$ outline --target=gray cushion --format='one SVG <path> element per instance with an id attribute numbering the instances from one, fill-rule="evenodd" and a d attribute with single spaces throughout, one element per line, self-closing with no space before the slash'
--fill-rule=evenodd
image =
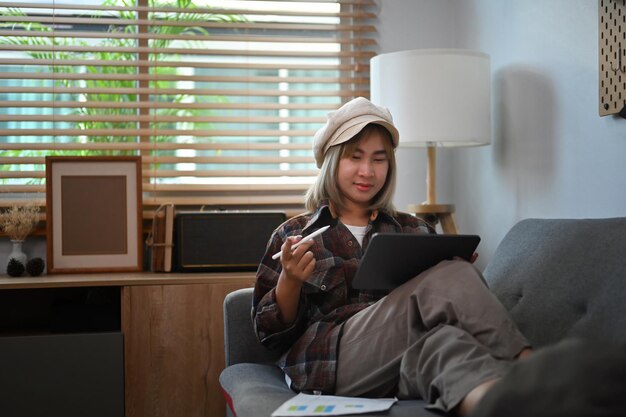
<path id="1" fill-rule="evenodd" d="M 549 345 L 567 337 L 578 337 L 598 339 L 618 343 L 626 343 L 626 243 L 626 218 L 610 218 L 606 219 L 529 219 L 521 221 L 511 229 L 498 247 L 484 273 L 489 286 L 509 311 L 521 330 L 535 347 Z"/>

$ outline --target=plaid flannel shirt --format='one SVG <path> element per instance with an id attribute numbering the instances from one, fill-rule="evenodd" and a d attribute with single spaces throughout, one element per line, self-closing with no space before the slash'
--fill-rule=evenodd
<path id="1" fill-rule="evenodd" d="M 268 243 L 266 251 L 258 270 L 253 299 L 252 316 L 255 330 L 261 343 L 270 349 L 284 352 L 277 364 L 291 379 L 293 388 L 299 391 L 320 391 L 324 393 L 334 393 L 338 344 L 344 322 L 353 315 L 385 296 L 389 291 L 363 291 L 352 289 L 351 282 L 365 249 L 374 232 L 415 233 L 434 233 L 433 229 L 424 221 L 410 214 L 402 213 L 392 216 L 384 212 L 375 213 L 368 225 L 362 248 L 350 231 L 332 215 L 328 204 L 323 204 L 316 212 L 297 216 L 289 220 L 275 230 Z M 326 225 L 331 225 L 330 229 L 314 239 L 315 243 L 310 250 L 315 254 L 316 264 L 313 274 L 302 286 L 297 316 L 293 324 L 285 324 L 276 303 L 275 290 L 282 267 L 280 260 L 272 260 L 271 256 L 280 250 L 282 244 L 288 236 L 300 235 L 304 236 Z"/>

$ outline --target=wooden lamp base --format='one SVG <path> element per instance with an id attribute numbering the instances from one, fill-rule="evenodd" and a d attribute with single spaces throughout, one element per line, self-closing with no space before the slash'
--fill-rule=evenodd
<path id="1" fill-rule="evenodd" d="M 444 234 L 457 234 L 456 226 L 452 215 L 455 206 L 447 204 L 439 204 L 435 203 L 436 199 L 436 147 L 433 145 L 427 147 L 427 201 L 422 204 L 417 204 L 409 205 L 407 210 L 423 218 L 434 228 L 440 222 Z"/>

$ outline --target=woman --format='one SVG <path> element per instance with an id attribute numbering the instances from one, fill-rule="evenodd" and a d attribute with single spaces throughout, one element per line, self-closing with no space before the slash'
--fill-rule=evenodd
<path id="1" fill-rule="evenodd" d="M 390 292 L 354 290 L 351 286 L 359 261 L 372 235 L 377 232 L 434 233 L 430 226 L 414 216 L 394 211 L 391 200 L 395 185 L 396 166 L 394 152 L 399 136 L 389 111 L 362 98 L 356 98 L 329 115 L 326 125 L 315 134 L 314 153 L 320 174 L 306 195 L 306 213 L 288 220 L 273 233 L 258 271 L 253 300 L 253 320 L 259 340 L 268 348 L 285 352 L 278 363 L 295 390 L 348 396 L 422 398 L 433 408 L 467 415 L 490 386 L 506 373 L 513 360 L 530 352 L 529 344 L 513 323 L 504 309 L 486 287 L 480 274 L 470 263 L 460 260 L 443 262 Z M 293 248 L 302 237 L 326 225 L 331 225 L 326 232 Z M 271 259 L 278 250 L 281 254 L 279 259 Z"/>

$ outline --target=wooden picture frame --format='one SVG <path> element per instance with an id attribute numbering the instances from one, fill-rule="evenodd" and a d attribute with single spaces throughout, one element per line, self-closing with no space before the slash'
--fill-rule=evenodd
<path id="1" fill-rule="evenodd" d="M 109 272 L 139 271 L 143 270 L 142 229 L 142 188 L 141 157 L 111 156 L 98 157 L 48 156 L 46 160 L 46 216 L 47 238 L 47 274 L 62 273 Z"/>

